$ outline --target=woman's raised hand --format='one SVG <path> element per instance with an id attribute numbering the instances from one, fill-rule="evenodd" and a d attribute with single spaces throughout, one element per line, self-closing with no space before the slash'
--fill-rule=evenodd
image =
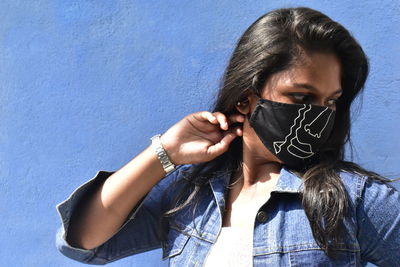
<path id="1" fill-rule="evenodd" d="M 206 162 L 211 160 L 227 151 L 231 142 L 238 136 L 243 136 L 242 127 L 238 126 L 232 127 L 231 125 L 235 123 L 244 123 L 244 116 L 240 114 L 236 114 L 227 116 L 220 112 L 216 112 L 212 113 L 207 111 L 202 111 L 188 115 L 165 132 L 161 137 L 161 142 L 169 157 L 172 163 L 176 165 Z"/>

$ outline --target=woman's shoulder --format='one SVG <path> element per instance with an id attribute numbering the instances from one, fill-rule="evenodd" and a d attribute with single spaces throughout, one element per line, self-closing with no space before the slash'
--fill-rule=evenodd
<path id="1" fill-rule="evenodd" d="M 400 246 L 400 193 L 389 180 L 371 173 L 373 175 L 368 175 L 368 171 L 364 174 L 356 172 L 344 171 L 339 174 L 348 193 L 352 204 L 354 217 L 357 227 L 357 237 L 361 250 L 361 254 L 363 258 L 380 266 L 395 266 L 400 261 L 398 250 Z"/>
<path id="2" fill-rule="evenodd" d="M 368 179 L 368 177 L 360 173 L 343 170 L 342 169 L 339 173 L 339 178 L 340 176 L 342 182 L 345 187 L 348 194 L 350 198 L 356 202 L 357 202 L 361 199 L 364 188 L 366 183 Z"/>
<path id="3" fill-rule="evenodd" d="M 382 199 L 376 195 L 379 194 L 384 197 L 393 193 L 399 194 L 398 190 L 387 180 L 382 179 L 355 171 L 342 170 L 339 174 L 342 181 L 351 200 L 357 205 L 358 205 L 360 201 L 363 201 L 364 205 L 368 205 L 369 202 L 373 201 L 377 201 Z"/>

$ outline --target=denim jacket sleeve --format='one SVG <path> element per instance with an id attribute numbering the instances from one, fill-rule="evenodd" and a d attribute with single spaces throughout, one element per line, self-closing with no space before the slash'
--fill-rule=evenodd
<path id="1" fill-rule="evenodd" d="M 373 263 L 379 266 L 398 266 L 400 259 L 400 192 L 389 184 L 382 183 L 366 179 L 360 202 L 357 208 L 357 213 L 359 226 L 358 237 L 361 249 L 361 257 L 365 260 Z"/>
<path id="2" fill-rule="evenodd" d="M 157 231 L 159 220 L 162 214 L 161 205 L 169 200 L 169 195 L 165 195 L 168 199 L 162 199 L 164 189 L 172 182 L 179 177 L 180 171 L 186 169 L 188 165 L 181 165 L 172 173 L 165 177 L 150 190 L 133 209 L 125 222 L 116 233 L 107 241 L 103 244 L 93 249 L 88 250 L 70 246 L 67 241 L 68 229 L 72 215 L 79 205 L 83 197 L 97 188 L 114 172 L 100 171 L 90 180 L 79 187 L 64 201 L 57 205 L 57 209 L 60 216 L 62 224 L 57 233 L 56 238 L 56 245 L 59 251 L 69 258 L 85 263 L 94 264 L 105 264 L 127 256 L 154 249 L 160 248 L 162 244 L 157 235 Z"/>

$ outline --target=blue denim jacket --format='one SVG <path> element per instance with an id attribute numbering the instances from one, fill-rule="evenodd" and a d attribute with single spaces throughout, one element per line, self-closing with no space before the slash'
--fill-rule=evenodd
<path id="1" fill-rule="evenodd" d="M 344 221 L 349 235 L 347 242 L 337 245 L 338 255 L 336 259 L 328 258 L 316 243 L 299 197 L 302 187 L 301 179 L 283 167 L 276 186 L 267 202 L 259 210 L 254 221 L 253 255 L 253 266 L 365 266 L 368 261 L 380 266 L 400 266 L 400 193 L 393 187 L 370 180 L 358 175 L 342 172 L 341 177 L 349 196 L 351 216 Z M 57 206 L 63 224 L 57 234 L 57 247 L 66 256 L 81 262 L 93 264 L 105 264 L 127 256 L 158 248 L 163 248 L 163 260 L 168 259 L 170 266 L 202 266 L 214 242 L 215 243 L 222 226 L 222 216 L 228 191 L 227 187 L 231 174 L 228 169 L 215 172 L 207 187 L 208 193 L 204 193 L 194 216 L 197 231 L 194 231 L 192 212 L 181 211 L 176 218 L 178 224 L 169 227 L 166 242 L 161 242 L 157 235 L 158 222 L 162 212 L 161 207 L 165 201 L 171 201 L 172 196 L 161 199 L 163 190 L 175 179 L 182 179 L 187 173 L 191 165 L 182 165 L 177 170 L 160 181 L 134 208 L 127 220 L 114 236 L 99 247 L 89 250 L 71 247 L 66 241 L 71 214 L 78 204 L 81 197 L 110 176 L 114 172 L 99 171 L 93 179 L 82 185 L 66 200 Z"/>

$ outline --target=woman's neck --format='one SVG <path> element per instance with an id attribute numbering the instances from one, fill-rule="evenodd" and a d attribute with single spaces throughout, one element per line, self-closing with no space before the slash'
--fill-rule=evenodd
<path id="1" fill-rule="evenodd" d="M 243 164 L 240 172 L 236 174 L 242 181 L 242 188 L 245 189 L 250 188 L 256 186 L 260 184 L 268 183 L 270 180 L 273 184 L 276 181 L 271 181 L 271 179 L 276 178 L 279 174 L 281 169 L 281 165 L 279 162 L 266 160 L 265 158 L 258 157 L 249 151 L 243 148 Z"/>

